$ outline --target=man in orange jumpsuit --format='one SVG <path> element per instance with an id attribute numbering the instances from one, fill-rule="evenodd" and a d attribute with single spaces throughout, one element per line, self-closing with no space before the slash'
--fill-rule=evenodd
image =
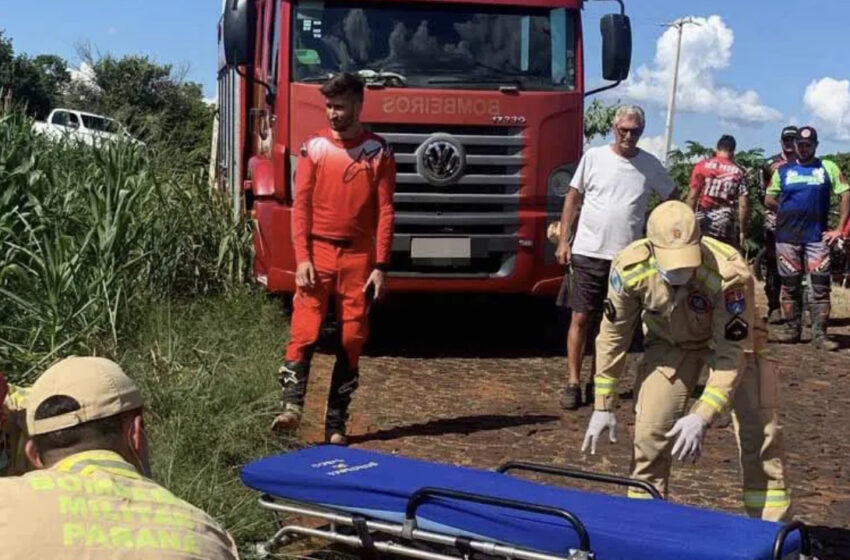
<path id="1" fill-rule="evenodd" d="M 334 77 L 322 86 L 330 127 L 317 132 L 302 145 L 296 169 L 292 224 L 297 270 L 290 338 L 280 376 L 283 392 L 283 412 L 274 419 L 272 429 L 293 430 L 299 425 L 306 391 L 312 354 L 331 294 L 335 296 L 336 309 L 341 323 L 341 347 L 333 371 L 326 418 L 326 440 L 331 443 L 345 445 L 345 426 L 352 394 L 358 384 L 358 363 L 368 332 L 366 311 L 369 297 L 381 298 L 391 254 L 394 213 L 395 160 L 387 143 L 380 137 L 365 130 L 359 120 L 363 102 L 364 82 L 356 75 L 344 73 Z"/>

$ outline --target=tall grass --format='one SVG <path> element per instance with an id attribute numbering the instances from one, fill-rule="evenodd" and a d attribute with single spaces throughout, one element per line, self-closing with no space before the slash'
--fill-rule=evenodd
<path id="1" fill-rule="evenodd" d="M 267 538 L 274 526 L 256 505 L 256 496 L 239 484 L 238 468 L 251 459 L 291 445 L 291 441 L 273 437 L 267 429 L 278 399 L 275 374 L 286 334 L 286 324 L 278 307 L 247 287 L 251 236 L 247 225 L 234 219 L 226 197 L 209 189 L 202 170 L 195 170 L 181 154 L 160 152 L 120 142 L 93 148 L 72 143 L 52 143 L 30 131 L 31 122 L 16 111 L 0 114 L 0 367 L 14 382 L 29 383 L 53 360 L 75 353 L 105 355 L 117 360 L 141 387 L 145 399 L 155 478 L 177 494 L 213 514 L 243 544 Z"/>
<path id="2" fill-rule="evenodd" d="M 178 302 L 161 302 L 151 306 L 117 358 L 128 373 L 138 380 L 147 404 L 154 478 L 173 492 L 213 515 L 227 528 L 242 547 L 269 538 L 275 529 L 271 516 L 257 505 L 257 494 L 242 485 L 238 476 L 238 469 L 252 459 L 278 452 L 295 443 L 270 432 L 269 425 L 278 406 L 279 390 L 275 375 L 287 332 L 287 325 L 279 307 L 260 294 L 245 291 L 227 296 L 206 296 Z"/>
<path id="3" fill-rule="evenodd" d="M 232 218 L 226 198 L 208 188 L 201 171 L 182 164 L 179 155 L 163 153 L 124 143 L 107 143 L 94 148 L 70 142 L 52 143 L 30 131 L 31 123 L 20 111 L 0 114 L 0 352 L 0 366 L 14 381 L 30 381 L 43 365 L 68 353 L 89 351 L 106 336 L 117 347 L 124 333 L 132 331 L 134 321 L 153 300 L 232 291 L 244 282 L 249 265 L 250 231 Z"/>

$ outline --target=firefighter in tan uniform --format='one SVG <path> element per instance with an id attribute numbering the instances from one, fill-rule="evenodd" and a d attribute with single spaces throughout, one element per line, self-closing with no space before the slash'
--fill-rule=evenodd
<path id="1" fill-rule="evenodd" d="M 14 476 L 22 474 L 28 470 L 28 465 L 24 451 L 25 440 L 25 401 L 29 389 L 7 383 L 1 371 L 0 373 L 0 476 Z"/>
<path id="2" fill-rule="evenodd" d="M 238 556 L 232 539 L 209 515 L 176 497 L 147 477 L 148 463 L 147 445 L 142 416 L 142 398 L 138 389 L 117 364 L 103 358 L 75 357 L 62 360 L 47 370 L 33 385 L 27 401 L 27 457 L 36 469 L 22 476 L 0 478 L 0 546 L 4 560 L 21 560 L 35 558 L 42 560 L 156 559 L 235 560 Z"/>
<path id="3" fill-rule="evenodd" d="M 771 364 L 757 352 L 765 348 L 764 328 L 754 325 L 753 281 L 745 262 L 733 247 L 701 235 L 692 210 L 679 201 L 670 201 L 661 205 L 651 213 L 647 226 L 648 238 L 636 241 L 621 252 L 613 262 L 601 331 L 596 343 L 597 363 L 595 405 L 582 450 L 589 448 L 593 454 L 600 434 L 607 428 L 611 441 L 615 441 L 617 386 L 636 325 L 642 320 L 645 337 L 644 362 L 636 383 L 636 416 L 631 476 L 650 482 L 665 496 L 673 456 L 694 461 L 699 457 L 705 431 L 717 415 L 731 406 L 740 449 L 746 510 L 752 516 L 775 520 L 784 516 L 789 506 L 782 464 L 781 436 L 777 422 L 777 389 Z M 688 400 L 705 365 L 709 367 L 709 377 L 700 399 L 687 411 Z M 646 498 L 645 492 L 630 490 L 629 497 Z"/>

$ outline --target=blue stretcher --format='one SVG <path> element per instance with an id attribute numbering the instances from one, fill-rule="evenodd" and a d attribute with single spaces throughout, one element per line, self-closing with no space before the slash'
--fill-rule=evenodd
<path id="1" fill-rule="evenodd" d="M 363 549 L 368 553 L 383 552 L 427 560 L 454 560 L 482 556 L 535 560 L 578 559 L 621 560 L 645 559 L 662 560 L 771 560 L 808 558 L 811 553 L 806 527 L 800 523 L 785 525 L 670 503 L 661 499 L 641 500 L 546 485 L 511 476 L 505 471 L 521 469 L 640 487 L 659 497 L 654 488 L 642 481 L 526 463 L 508 463 L 495 472 L 435 463 L 336 446 L 319 446 L 254 461 L 242 469 L 242 483 L 262 493 L 260 504 L 270 510 L 321 519 L 329 524 L 318 529 L 293 525 L 283 526 L 267 544 L 277 546 L 296 536 L 313 536 Z"/>

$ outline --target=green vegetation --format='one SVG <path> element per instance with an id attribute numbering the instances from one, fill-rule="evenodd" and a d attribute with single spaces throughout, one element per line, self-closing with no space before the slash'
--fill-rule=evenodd
<path id="1" fill-rule="evenodd" d="M 208 187 L 202 173 L 158 151 L 115 142 L 94 148 L 73 144 L 52 144 L 30 131 L 31 121 L 18 110 L 0 115 L 0 366 L 12 382 L 29 383 L 55 359 L 72 354 L 99 354 L 116 359 L 141 386 L 147 402 L 155 478 L 176 493 L 215 515 L 242 544 L 269 536 L 271 518 L 256 507 L 256 497 L 238 481 L 238 468 L 253 458 L 290 446 L 292 442 L 272 437 L 267 428 L 277 403 L 276 372 L 288 329 L 280 306 L 249 286 L 250 228 L 234 220 L 226 197 Z"/>
<path id="2" fill-rule="evenodd" d="M 603 104 L 597 97 L 585 107 L 584 120 L 584 137 L 586 143 L 590 143 L 597 137 L 605 137 L 610 133 L 614 116 L 619 105 L 619 102 L 608 105 Z"/>
<path id="3" fill-rule="evenodd" d="M 117 58 L 109 54 L 96 56 L 91 45 L 82 45 L 77 49 L 84 71 L 74 80 L 66 60 L 56 55 L 29 56 L 25 53 L 14 53 L 12 41 L 0 32 L 0 107 L 9 102 L 23 106 L 27 114 L 37 119 L 45 119 L 52 109 L 61 107 L 101 114 L 118 120 L 127 126 L 134 136 L 163 151 L 176 154 L 191 165 L 204 165 L 208 162 L 214 109 L 204 101 L 201 85 L 184 80 L 185 71 L 168 64 L 159 64 L 145 56 L 134 55 Z"/>
<path id="4" fill-rule="evenodd" d="M 161 302 L 148 308 L 135 336 L 127 344 L 119 359 L 125 369 L 139 381 L 149 406 L 148 425 L 151 434 L 154 478 L 176 494 L 207 511 L 221 522 L 241 545 L 266 540 L 274 531 L 272 517 L 257 505 L 257 494 L 241 485 L 237 470 L 250 460 L 277 452 L 295 443 L 271 434 L 269 425 L 278 404 L 279 390 L 275 376 L 287 333 L 287 322 L 279 307 L 264 295 L 243 292 L 226 296 L 201 297 L 182 303 Z"/>
<path id="5" fill-rule="evenodd" d="M 207 186 L 200 173 L 177 165 L 154 149 L 144 150 L 127 143 L 108 144 L 95 149 L 69 143 L 53 145 L 30 131 L 31 122 L 19 112 L 0 114 L 0 230 L 3 249 L 0 255 L 0 366 L 16 380 L 30 380 L 39 368 L 58 356 L 87 351 L 106 337 L 116 344 L 153 300 L 232 291 L 244 283 L 250 263 L 250 231 L 244 224 L 234 222 L 225 199 Z"/>

